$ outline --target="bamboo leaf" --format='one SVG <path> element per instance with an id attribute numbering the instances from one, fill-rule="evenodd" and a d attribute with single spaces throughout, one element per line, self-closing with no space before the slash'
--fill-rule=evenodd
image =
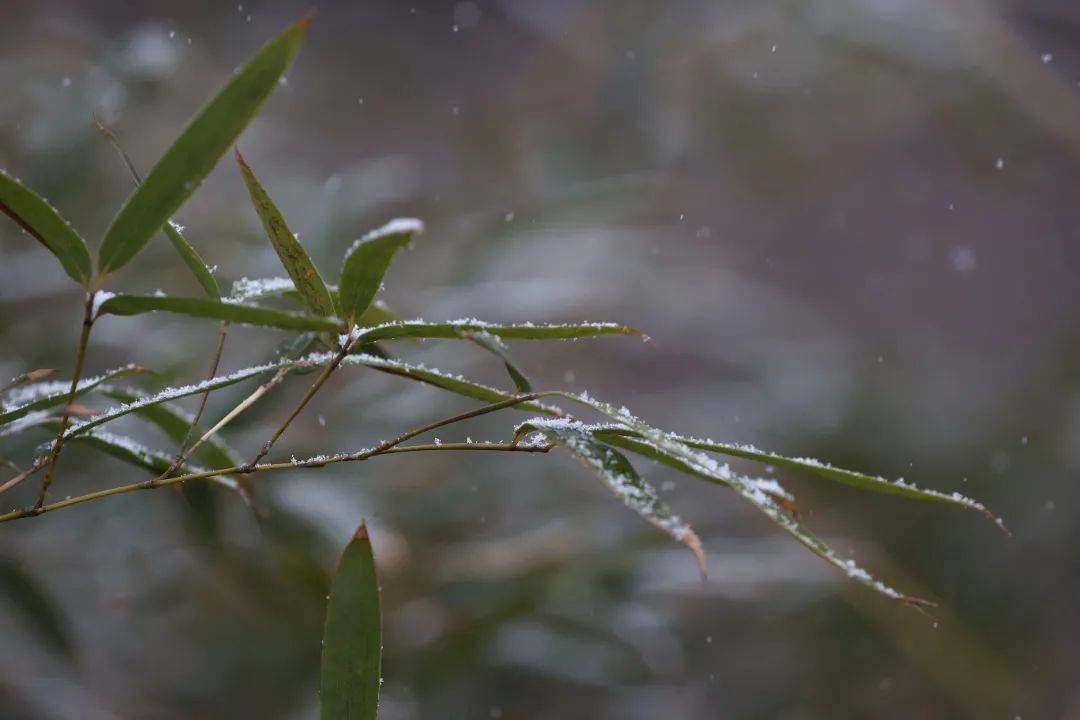
<path id="1" fill-rule="evenodd" d="M 173 454 L 150 448 L 127 437 L 118 435 L 100 429 L 96 429 L 69 439 L 71 443 L 88 447 L 128 463 L 155 473 L 163 473 L 169 468 L 174 457 Z M 205 468 L 189 463 L 180 468 L 182 472 L 200 472 Z M 225 477 L 226 482 L 235 484 L 234 480 Z"/>
<path id="2" fill-rule="evenodd" d="M 241 303 L 256 302 L 270 298 L 281 297 L 300 303 L 304 302 L 303 298 L 296 289 L 290 278 L 271 278 L 253 279 L 243 278 L 234 282 L 228 301 Z M 361 316 L 357 323 L 361 327 L 370 327 L 401 320 L 400 316 L 392 310 L 382 300 L 374 300 Z M 340 306 L 338 287 L 332 285 L 326 285 L 335 306 Z"/>
<path id="3" fill-rule="evenodd" d="M 19 419 L 34 411 L 38 411 L 64 404 L 67 400 L 71 384 L 69 380 L 57 380 L 24 385 L 13 389 L 4 401 L 0 401 L 0 426 Z M 105 372 L 100 375 L 81 379 L 77 384 L 76 395 L 84 394 L 110 380 L 133 374 L 148 371 L 135 365 L 128 365 Z"/>
<path id="4" fill-rule="evenodd" d="M 647 425 L 624 408 L 618 408 L 585 395 L 565 393 L 565 397 L 593 409 L 632 431 L 659 452 L 669 458 L 671 464 L 693 475 L 710 477 L 715 481 L 729 486 L 775 523 L 820 557 L 841 570 L 851 579 L 887 597 L 912 605 L 932 605 L 927 601 L 906 595 L 880 582 L 850 560 L 842 558 L 789 514 L 761 485 L 762 481 L 746 478 L 735 474 L 725 465 L 721 465 L 713 458 L 683 443 L 667 433 Z"/>
<path id="5" fill-rule="evenodd" d="M 164 233 L 185 264 L 210 298 L 219 299 L 221 295 L 219 286 L 210 269 L 195 249 L 183 236 L 181 226 L 170 219 L 163 226 Z M 126 152 L 116 135 L 106 126 L 99 122 L 95 122 L 97 129 L 112 145 L 127 168 L 136 185 L 141 184 L 142 178 L 131 159 Z"/>
<path id="6" fill-rule="evenodd" d="M 948 493 L 918 487 L 902 479 L 891 481 L 883 477 L 864 474 L 836 467 L 813 458 L 788 457 L 761 450 L 749 445 L 729 444 L 670 434 L 671 438 L 691 448 L 713 452 L 733 457 L 752 460 L 790 469 L 803 471 L 862 490 L 952 505 L 982 513 L 1005 531 L 1002 521 L 981 503 L 956 492 Z M 608 429 L 607 435 L 628 434 L 628 430 Z M 605 437 L 605 441 L 610 441 L 611 437 Z"/>
<path id="7" fill-rule="evenodd" d="M 361 525 L 343 553 L 331 587 L 324 633 L 321 667 L 321 719 L 326 720 L 372 720 L 376 718 L 381 680 L 381 616 L 378 581 L 371 545 L 366 526 Z"/>
<path id="8" fill-rule="evenodd" d="M 289 66 L 298 51 L 311 18 L 307 17 L 288 28 L 245 64 L 213 99 L 200 111 L 125 203 L 108 228 L 99 251 L 100 273 L 104 275 L 125 265 L 136 255 L 194 191 L 238 137 L 279 83 L 279 79 Z"/>
<path id="9" fill-rule="evenodd" d="M 340 292 L 341 316 L 351 325 L 355 325 L 373 301 L 381 285 L 385 274 L 395 254 L 412 240 L 414 236 L 423 232 L 423 223 L 415 219 L 395 219 L 383 226 L 370 232 L 355 242 L 346 253 L 341 277 Z"/>
<path id="10" fill-rule="evenodd" d="M 532 391 L 531 383 L 521 370 L 515 365 L 510 356 L 508 347 L 502 342 L 500 338 L 487 332 L 464 332 L 462 337 L 473 342 L 502 360 L 505 368 L 519 393 L 528 393 Z"/>
<path id="11" fill-rule="evenodd" d="M 118 418 L 149 407 L 233 385 L 244 380 L 281 368 L 299 364 L 298 360 L 280 359 L 275 361 L 242 369 L 227 375 L 218 376 L 190 385 L 166 388 L 154 394 L 145 396 L 107 409 L 91 417 L 72 422 L 65 434 L 66 439 L 82 434 L 93 428 Z"/>
<path id="12" fill-rule="evenodd" d="M 306 251 L 289 228 L 283 216 L 242 156 L 237 148 L 235 156 L 252 201 L 266 233 L 295 287 L 301 294 L 309 310 L 317 315 L 324 316 L 336 315 L 334 301 L 324 281 Z"/>
<path id="13" fill-rule="evenodd" d="M 87 286 L 92 274 L 92 265 L 89 252 L 83 239 L 72 227 L 48 202 L 6 172 L 0 169 L 0 211 L 7 215 L 54 254 L 67 274 L 78 283 Z"/>
<path id="14" fill-rule="evenodd" d="M 467 397 L 489 403 L 493 403 L 512 399 L 514 394 L 468 380 L 459 375 L 451 375 L 436 369 L 412 364 L 402 361 L 384 358 L 368 354 L 355 354 L 346 357 L 343 361 L 342 365 L 362 365 L 376 370 L 425 383 Z M 521 410 L 559 416 L 563 414 L 558 408 L 534 401 L 522 403 L 514 407 Z M 326 353 L 319 356 L 311 356 L 325 363 L 334 356 L 330 353 Z"/>
<path id="15" fill-rule="evenodd" d="M 340 331 L 340 325 L 332 319 L 321 317 L 209 299 L 162 296 L 115 295 L 107 299 L 98 306 L 98 314 L 109 314 L 127 316 L 159 311 L 246 324 L 290 330 Z"/>
<path id="16" fill-rule="evenodd" d="M 599 442 L 592 436 L 589 427 L 578 421 L 562 418 L 535 418 L 518 425 L 514 436 L 520 437 L 537 432 L 549 441 L 565 449 L 588 467 L 628 506 L 649 522 L 689 548 L 694 554 L 703 575 L 706 567 L 705 558 L 700 540 L 689 525 L 677 517 L 659 497 L 654 488 L 642 479 L 627 458 L 621 453 Z"/>
<path id="17" fill-rule="evenodd" d="M 431 323 L 420 320 L 394 322 L 382 324 L 361 332 L 357 345 L 382 340 L 405 338 L 437 338 L 460 339 L 464 333 L 476 333 L 485 332 L 503 339 L 573 339 L 605 335 L 628 335 L 637 334 L 637 330 L 611 323 L 589 323 L 536 325 L 531 323 L 511 325 L 494 324 L 471 319 L 437 323 Z"/>

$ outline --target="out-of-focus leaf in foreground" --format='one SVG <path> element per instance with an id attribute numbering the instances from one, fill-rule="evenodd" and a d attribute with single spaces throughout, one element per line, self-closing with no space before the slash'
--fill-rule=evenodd
<path id="1" fill-rule="evenodd" d="M 66 273 L 74 280 L 84 286 L 88 284 L 92 273 L 91 259 L 85 242 L 66 220 L 45 200 L 6 172 L 0 170 L 0 211 L 9 216 L 29 234 L 40 242 L 56 256 Z"/>
<path id="2" fill-rule="evenodd" d="M 366 526 L 361 525 L 341 556 L 337 572 L 332 583 L 326 617 L 321 666 L 321 716 L 323 720 L 375 720 L 381 682 L 381 616 L 378 581 L 371 545 Z"/>

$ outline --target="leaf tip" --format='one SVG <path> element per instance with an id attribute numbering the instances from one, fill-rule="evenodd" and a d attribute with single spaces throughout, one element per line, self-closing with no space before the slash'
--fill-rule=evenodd
<path id="1" fill-rule="evenodd" d="M 295 24 L 295 25 L 300 31 L 305 32 L 313 21 L 316 14 L 316 9 L 313 7 L 306 12 Z"/>
<path id="2" fill-rule="evenodd" d="M 360 524 L 353 536 L 353 540 L 365 541 L 369 540 L 369 533 L 365 521 Z"/>
<path id="3" fill-rule="evenodd" d="M 236 160 L 242 171 L 246 173 L 250 173 L 251 171 L 250 167 L 247 163 L 245 159 L 239 149 L 238 145 L 234 147 L 234 155 Z"/>

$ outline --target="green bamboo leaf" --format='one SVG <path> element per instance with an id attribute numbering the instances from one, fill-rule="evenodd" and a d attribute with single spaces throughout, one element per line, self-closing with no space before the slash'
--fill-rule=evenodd
<path id="1" fill-rule="evenodd" d="M 99 251 L 100 274 L 104 275 L 125 265 L 137 254 L 195 190 L 241 133 L 276 87 L 297 53 L 311 19 L 306 17 L 288 28 L 245 64 L 213 99 L 200 111 L 125 203 L 108 228 Z"/>
<path id="2" fill-rule="evenodd" d="M 43 368 L 21 373 L 14 377 L 0 389 L 0 394 L 5 393 L 14 388 L 27 383 L 40 381 L 51 375 L 55 372 L 55 368 Z"/>
<path id="3" fill-rule="evenodd" d="M 185 264 L 210 298 L 219 299 L 221 295 L 219 286 L 211 270 L 195 249 L 183 236 L 181 226 L 170 219 L 163 226 L 164 233 Z M 135 165 L 124 149 L 117 136 L 106 126 L 99 122 L 95 122 L 97 129 L 112 145 L 127 168 L 136 185 L 141 184 L 142 178 Z"/>
<path id="4" fill-rule="evenodd" d="M 237 148 L 235 156 L 252 201 L 266 233 L 296 289 L 301 293 L 309 310 L 317 315 L 324 316 L 336 315 L 334 302 L 326 285 L 310 257 L 286 223 L 284 218 Z"/>
<path id="5" fill-rule="evenodd" d="M 532 392 L 531 383 L 521 370 L 516 366 L 510 356 L 508 346 L 498 337 L 487 332 L 464 332 L 462 337 L 473 342 L 502 360 L 505 368 L 519 393 L 527 393 Z"/>
<path id="6" fill-rule="evenodd" d="M 342 329 L 338 323 L 328 318 L 202 298 L 188 298 L 159 295 L 144 296 L 132 295 L 116 295 L 107 298 L 98 305 L 98 315 L 107 314 L 127 316 L 159 311 L 246 324 L 289 330 L 311 330 L 336 332 Z"/>
<path id="7" fill-rule="evenodd" d="M 66 273 L 75 281 L 85 286 L 89 284 L 92 273 L 92 265 L 89 252 L 83 239 L 72 227 L 48 202 L 4 171 L 0 169 L 0 211 L 9 216 L 26 232 L 35 238 L 56 256 Z"/>
<path id="8" fill-rule="evenodd" d="M 250 279 L 245 277 L 234 282 L 228 301 L 242 303 L 258 302 L 262 300 L 280 297 L 302 304 L 305 300 L 296 289 L 290 278 L 272 278 Z M 371 327 L 382 324 L 399 321 L 401 317 L 391 309 L 380 299 L 371 303 L 361 316 L 357 323 L 361 327 Z M 338 288 L 333 285 L 326 285 L 335 307 L 340 307 L 340 298 Z"/>
<path id="9" fill-rule="evenodd" d="M 398 218 L 367 234 L 355 242 L 346 253 L 340 282 L 341 314 L 349 325 L 354 325 L 371 304 L 381 285 L 385 274 L 393 258 L 398 251 L 412 241 L 413 237 L 423 232 L 423 223 L 416 219 Z"/>
<path id="10" fill-rule="evenodd" d="M 862 490 L 952 505 L 981 513 L 1007 532 L 1001 520 L 980 502 L 956 492 L 948 493 L 919 487 L 902 479 L 891 481 L 885 478 L 839 468 L 813 458 L 783 456 L 747 445 L 722 443 L 670 434 L 671 438 L 691 448 L 713 452 L 732 457 L 752 460 L 772 465 L 806 472 Z M 627 430 L 615 429 L 606 430 L 608 435 L 633 433 Z M 610 441 L 611 437 L 605 437 L 605 441 Z"/>
<path id="11" fill-rule="evenodd" d="M 161 430 L 163 434 L 179 446 L 187 436 L 194 416 L 169 402 L 156 405 L 146 405 L 136 410 L 135 414 L 143 418 Z M 194 457 L 210 468 L 215 469 L 234 467 L 241 464 L 240 456 L 217 435 L 213 435 L 196 449 Z M 114 388 L 106 388 L 101 394 L 123 403 L 138 402 L 143 396 L 128 389 Z"/>
<path id="12" fill-rule="evenodd" d="M 69 439 L 72 444 L 85 446 L 111 456 L 125 462 L 159 474 L 165 472 L 171 465 L 175 455 L 160 450 L 152 449 L 125 436 L 118 435 L 99 429 L 95 429 Z M 179 469 L 183 472 L 200 472 L 205 469 L 189 462 Z M 226 482 L 236 484 L 234 480 L 226 478 Z M 47 451 L 51 443 L 42 447 Z M 59 430 L 59 423 L 55 426 Z"/>
<path id="13" fill-rule="evenodd" d="M 562 447 L 593 471 L 628 506 L 649 522 L 679 542 L 687 546 L 694 554 L 703 575 L 706 566 L 704 553 L 699 538 L 689 525 L 677 517 L 659 497 L 654 488 L 642 479 L 627 458 L 621 453 L 597 441 L 592 435 L 588 426 L 578 421 L 565 418 L 534 418 L 519 425 L 515 431 L 516 438 L 539 432 L 547 441 Z"/>
<path id="14" fill-rule="evenodd" d="M 66 403 L 71 385 L 70 380 L 56 380 L 24 385 L 13 389 L 4 400 L 0 402 L 0 426 L 10 423 L 35 411 L 40 411 Z M 133 374 L 147 372 L 144 368 L 132 364 L 104 372 L 100 375 L 81 379 L 77 384 L 76 395 L 81 395 L 100 386 L 107 381 Z"/>
<path id="15" fill-rule="evenodd" d="M 64 436 L 66 440 L 84 433 L 93 428 L 142 409 L 229 386 L 240 382 L 284 367 L 295 366 L 304 362 L 291 359 L 280 359 L 271 362 L 242 369 L 226 375 L 222 375 L 189 385 L 165 388 L 155 393 L 107 409 L 91 417 L 72 422 Z"/>
<path id="16" fill-rule="evenodd" d="M 352 354 L 343 359 L 343 365 L 362 365 L 378 371 L 422 382 L 459 395 L 489 403 L 493 403 L 511 399 L 516 395 L 468 380 L 459 375 L 451 375 L 436 369 L 412 364 L 402 361 L 384 358 L 368 354 Z M 563 415 L 562 411 L 555 407 L 534 401 L 522 403 L 513 407 L 522 410 L 557 416 Z M 332 352 L 310 357 L 323 364 L 333 358 Z"/>
<path id="17" fill-rule="evenodd" d="M 381 340 L 405 338 L 437 338 L 460 339 L 464 333 L 478 333 L 483 332 L 505 339 L 573 339 L 605 335 L 632 335 L 637 333 L 635 329 L 611 323 L 590 323 L 537 325 L 530 323 L 511 325 L 501 325 L 469 319 L 438 323 L 430 323 L 420 320 L 385 323 L 363 331 L 359 335 L 358 345 Z"/>
<path id="18" fill-rule="evenodd" d="M 668 433 L 649 426 L 624 408 L 618 408 L 585 395 L 563 393 L 564 397 L 593 409 L 628 429 L 670 460 L 670 464 L 696 476 L 706 476 L 733 489 L 776 524 L 820 557 L 841 570 L 851 579 L 889 598 L 911 605 L 932 605 L 927 601 L 906 595 L 882 583 L 852 561 L 841 557 L 802 525 L 763 488 L 763 483 L 771 485 L 774 481 L 745 478 L 732 472 L 728 466 L 719 464 L 715 459 L 675 439 Z"/>
<path id="19" fill-rule="evenodd" d="M 381 682 L 381 615 L 378 580 L 371 545 L 366 526 L 362 524 L 342 555 L 331 587 L 324 633 L 321 667 L 321 719 L 326 720 L 376 720 Z"/>

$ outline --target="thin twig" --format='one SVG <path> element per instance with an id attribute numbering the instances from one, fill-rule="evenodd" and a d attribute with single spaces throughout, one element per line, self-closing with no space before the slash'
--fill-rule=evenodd
<path id="1" fill-rule="evenodd" d="M 224 416 L 185 451 L 181 458 L 181 465 L 188 460 L 199 447 L 246 410 L 272 389 L 282 382 L 285 377 L 293 368 L 290 366 L 279 369 L 271 379 L 259 387 Z"/>
<path id="2" fill-rule="evenodd" d="M 341 343 L 341 347 L 331 362 L 324 367 L 322 371 L 299 402 L 293 409 L 285 420 L 273 435 L 264 445 L 257 455 L 247 465 L 254 466 L 269 453 L 273 446 L 291 423 L 299 414 L 349 353 L 360 334 L 354 333 Z"/>
<path id="3" fill-rule="evenodd" d="M 190 480 L 206 479 L 222 475 L 244 475 L 276 470 L 323 467 L 334 463 L 362 461 L 377 455 L 426 451 L 489 451 L 547 453 L 552 445 L 524 445 L 514 441 L 507 443 L 441 443 L 401 446 L 403 442 L 425 432 L 454 423 L 480 416 L 549 395 L 559 394 L 553 390 L 518 396 L 424 425 L 368 449 L 352 453 L 321 457 L 295 462 L 285 462 L 256 465 L 251 464 L 164 477 L 100 490 L 49 504 L 13 511 L 0 516 L 0 523 L 38 515 L 70 506 L 136 490 L 150 489 L 183 483 Z"/>
<path id="4" fill-rule="evenodd" d="M 64 443 L 64 435 L 68 427 L 70 418 L 70 410 L 77 392 L 78 384 L 82 374 L 86 351 L 94 319 L 93 315 L 94 293 L 87 291 L 85 301 L 85 309 L 83 323 L 76 355 L 76 363 L 67 400 L 62 412 L 60 428 L 46 463 L 48 469 L 34 507 L 39 508 L 43 506 L 49 489 L 53 481 L 56 464 Z"/>
<path id="5" fill-rule="evenodd" d="M 196 412 L 178 449 L 177 455 L 162 476 L 163 477 L 173 474 L 185 461 L 189 455 L 185 454 L 189 443 L 201 419 L 207 404 L 210 392 L 208 388 L 202 395 Z M 214 378 L 218 372 L 227 333 L 227 322 L 220 322 L 218 329 L 218 339 L 210 371 L 207 380 Z"/>

